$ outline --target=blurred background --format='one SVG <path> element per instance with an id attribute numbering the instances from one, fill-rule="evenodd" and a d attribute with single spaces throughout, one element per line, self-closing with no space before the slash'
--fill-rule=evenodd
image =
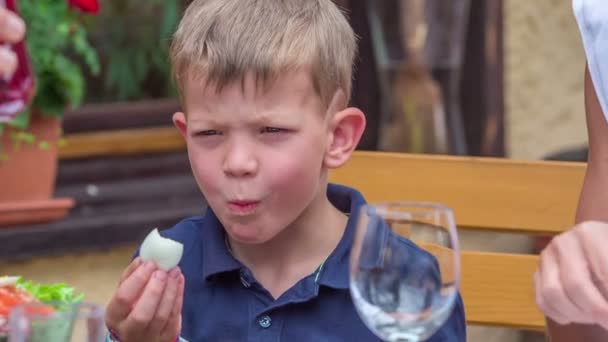
<path id="1" fill-rule="evenodd" d="M 98 69 L 85 67 L 90 60 L 73 58 L 82 71 L 83 96 L 76 106 L 66 106 L 56 120 L 62 131 L 51 141 L 41 141 L 33 130 L 36 115 L 31 116 L 30 127 L 5 127 L 0 156 L 0 275 L 19 275 L 37 282 L 65 282 L 74 286 L 92 301 L 105 304 L 141 238 L 154 227 L 168 228 L 184 217 L 201 213 L 205 204 L 191 176 L 183 142 L 171 125 L 171 114 L 180 108 L 171 79 L 167 51 L 171 35 L 188 1 L 162 0 L 100 0 L 100 12 L 82 14 L 79 21 L 97 58 Z M 585 57 L 569 1 L 549 0 L 522 1 L 518 0 L 384 0 L 335 0 L 341 5 L 360 39 L 352 103 L 366 113 L 369 125 L 359 149 L 480 156 L 533 160 L 546 159 L 585 161 L 587 143 L 583 97 L 583 76 Z M 529 251 L 534 243 L 513 237 L 492 241 L 496 250 L 508 247 L 515 251 Z M 29 196 L 21 190 L 40 180 L 45 167 L 51 171 L 42 193 Z M 16 166 L 25 154 L 43 153 L 42 159 L 26 160 L 24 166 Z M 471 245 L 483 243 L 465 235 Z M 16 194 L 8 195 L 10 187 L 17 188 Z M 30 169 L 34 180 L 24 178 Z"/>
<path id="2" fill-rule="evenodd" d="M 386 109 L 381 102 L 391 100 L 383 83 L 384 75 L 398 64 L 414 66 L 416 57 L 425 64 L 440 89 L 447 123 L 448 148 L 427 145 L 420 152 L 445 152 L 453 154 L 492 155 L 521 159 L 541 159 L 563 151 L 584 147 L 586 140 L 585 122 L 582 113 L 582 71 L 585 59 L 569 2 L 544 0 L 524 4 L 514 0 L 488 1 L 472 0 L 456 1 L 448 5 L 438 1 L 427 1 L 425 22 L 410 21 L 412 27 L 420 24 L 442 29 L 429 30 L 419 58 L 412 52 L 407 56 L 399 52 L 385 58 L 386 50 L 401 51 L 399 40 L 410 41 L 415 38 L 398 36 L 398 25 L 385 23 L 392 21 L 409 21 L 400 18 L 391 10 L 399 1 L 348 0 L 339 2 L 349 13 L 352 24 L 360 38 L 360 57 L 352 102 L 365 110 L 372 122 L 360 149 L 388 149 L 397 147 L 383 146 L 381 121 L 391 109 Z M 167 108 L 157 105 L 176 105 L 175 90 L 172 85 L 166 47 L 187 1 L 150 0 L 144 3 L 133 1 L 103 0 L 100 14 L 88 19 L 90 40 L 99 53 L 101 72 L 98 76 L 87 75 L 84 106 L 67 114 L 63 125 L 66 133 L 115 128 L 153 126 L 169 122 L 167 115 L 155 117 L 147 105 L 164 115 Z M 118 117 L 114 120 L 105 120 L 106 126 L 90 118 L 97 114 L 101 115 L 110 111 Z M 404 12 L 412 13 L 426 1 L 408 0 Z M 432 91 L 414 90 L 418 98 L 433 98 Z M 413 76 L 413 83 L 425 88 L 424 76 Z M 118 113 L 111 105 L 124 104 L 124 113 Z M 373 27 L 374 18 L 384 23 L 384 27 Z M 399 149 L 415 151 L 416 147 L 400 145 Z M 143 106 L 146 117 L 137 111 Z"/>

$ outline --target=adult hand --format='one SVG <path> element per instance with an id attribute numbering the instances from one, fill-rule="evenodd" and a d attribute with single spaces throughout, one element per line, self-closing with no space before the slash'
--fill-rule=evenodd
<path id="1" fill-rule="evenodd" d="M 597 324 L 608 330 L 608 249 L 606 245 L 608 238 L 608 224 L 591 221 L 580 224 L 556 237 L 541 253 L 540 265 L 535 277 L 537 306 L 550 318 L 561 325 L 574 323 L 590 325 Z"/>

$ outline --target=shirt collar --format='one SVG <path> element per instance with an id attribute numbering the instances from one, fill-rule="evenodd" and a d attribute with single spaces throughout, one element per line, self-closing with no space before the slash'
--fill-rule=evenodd
<path id="1" fill-rule="evenodd" d="M 202 230 L 203 261 L 202 259 L 203 273 L 203 277 L 205 280 L 214 275 L 238 270 L 242 268 L 242 264 L 237 260 L 233 256 L 230 252 L 226 243 L 225 232 L 222 225 L 217 217 L 210 208 L 207 208 L 204 221 L 201 228 Z"/>
<path id="2" fill-rule="evenodd" d="M 341 211 L 349 216 L 343 236 L 336 248 L 330 255 L 324 264 L 319 277 L 318 284 L 337 289 L 349 289 L 349 284 L 350 252 L 354 237 L 356 228 L 357 214 L 360 207 L 367 204 L 362 194 L 354 189 L 339 185 L 330 184 L 328 188 L 328 198 L 333 205 Z"/>
<path id="3" fill-rule="evenodd" d="M 329 201 L 337 208 L 349 216 L 346 228 L 342 238 L 336 248 L 324 263 L 319 272 L 318 284 L 337 289 L 349 289 L 349 267 L 350 251 L 355 231 L 356 218 L 351 213 L 356 214 L 359 208 L 366 203 L 361 193 L 356 190 L 341 185 L 329 184 L 327 191 Z M 217 274 L 239 270 L 243 267 L 241 263 L 233 257 L 228 248 L 225 238 L 225 232 L 217 217 L 209 207 L 202 226 L 203 262 L 203 278 L 206 279 Z"/>

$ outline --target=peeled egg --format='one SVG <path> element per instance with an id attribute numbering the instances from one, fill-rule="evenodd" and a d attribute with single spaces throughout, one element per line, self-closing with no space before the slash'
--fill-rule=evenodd
<path id="1" fill-rule="evenodd" d="M 140 256 L 143 261 L 153 260 L 158 267 L 164 271 L 168 271 L 178 265 L 183 253 L 183 244 L 167 238 L 163 238 L 159 233 L 156 228 L 150 232 L 144 240 L 140 248 Z"/>

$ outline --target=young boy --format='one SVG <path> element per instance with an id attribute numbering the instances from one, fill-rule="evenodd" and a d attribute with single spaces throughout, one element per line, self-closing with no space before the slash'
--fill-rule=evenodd
<path id="1" fill-rule="evenodd" d="M 107 309 L 106 322 L 115 339 L 123 341 L 169 342 L 179 335 L 187 341 L 379 341 L 358 317 L 350 296 L 348 273 L 349 252 L 354 232 L 354 222 L 348 216 L 366 202 L 356 190 L 328 184 L 328 169 L 340 167 L 349 159 L 365 128 L 365 116 L 360 110 L 347 107 L 351 89 L 352 66 L 356 48 L 354 33 L 340 10 L 329 0 L 194 0 L 186 11 L 174 38 L 171 55 L 176 79 L 180 88 L 184 113 L 174 113 L 173 121 L 186 140 L 193 174 L 209 206 L 203 216 L 186 219 L 161 234 L 184 244 L 184 254 L 179 267 L 167 273 L 137 259 L 128 267 Z M 459 297 L 450 319 L 429 341 L 465 341 L 465 326 L 462 302 Z"/>

